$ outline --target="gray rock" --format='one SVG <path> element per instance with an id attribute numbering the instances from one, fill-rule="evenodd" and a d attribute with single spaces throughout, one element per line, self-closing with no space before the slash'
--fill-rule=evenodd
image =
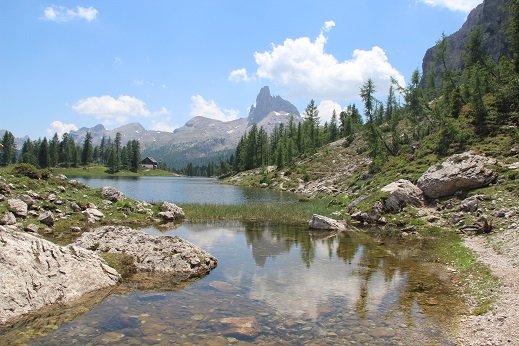
<path id="1" fill-rule="evenodd" d="M 51 202 L 55 201 L 57 197 L 56 198 L 56 194 L 52 193 L 48 195 L 47 199 L 50 203 Z"/>
<path id="2" fill-rule="evenodd" d="M 172 203 L 168 202 L 163 202 L 161 206 L 160 207 L 161 212 L 158 213 L 158 217 L 159 215 L 163 220 L 168 221 L 173 221 L 183 219 L 185 216 L 183 209 Z"/>
<path id="3" fill-rule="evenodd" d="M 419 207 L 423 206 L 423 194 L 421 190 L 416 186 L 409 181 L 404 179 L 400 179 L 383 187 L 381 191 L 389 193 L 389 195 L 384 201 L 384 210 L 393 213 L 397 213 L 401 211 L 405 206 L 410 205 L 415 207 Z"/>
<path id="4" fill-rule="evenodd" d="M 315 214 L 314 213 L 311 219 L 308 224 L 310 229 L 319 230 L 329 230 L 342 231 L 346 230 L 346 228 L 344 224 L 333 219 L 323 216 Z"/>
<path id="5" fill-rule="evenodd" d="M 86 219 L 88 223 L 94 223 L 98 221 L 100 219 L 104 217 L 104 214 L 100 211 L 97 209 L 92 208 L 88 208 L 82 212 L 85 216 Z"/>
<path id="6" fill-rule="evenodd" d="M 26 203 L 23 201 L 19 199 L 10 199 L 9 198 L 8 203 L 9 210 L 18 216 L 25 217 L 27 216 L 28 207 Z"/>
<path id="7" fill-rule="evenodd" d="M 4 218 L 0 219 L 0 225 L 12 225 L 16 224 L 16 218 L 14 214 L 10 212 L 6 212 L 3 217 Z"/>
<path id="8" fill-rule="evenodd" d="M 490 164 L 495 164 L 497 160 L 473 154 L 472 152 L 467 152 L 454 155 L 448 158 L 440 165 L 431 166 L 420 178 L 417 185 L 423 191 L 424 195 L 430 198 L 436 198 L 449 196 L 460 190 L 468 190 L 483 187 L 488 185 L 495 180 L 497 176 L 495 172 L 484 166 Z"/>
<path id="9" fill-rule="evenodd" d="M 105 226 L 83 234 L 74 244 L 86 248 L 94 248 L 98 251 L 113 253 L 124 253 L 133 257 L 136 270 L 175 274 L 185 278 L 205 275 L 217 265 L 216 258 L 192 244 L 176 236 L 167 236 L 153 237 L 142 231 L 122 226 Z"/>
<path id="10" fill-rule="evenodd" d="M 116 202 L 125 198 L 125 194 L 119 191 L 114 187 L 110 186 L 107 186 L 102 188 L 102 190 L 101 194 L 104 199 L 114 202 Z"/>
<path id="11" fill-rule="evenodd" d="M 18 198 L 27 204 L 28 208 L 30 208 L 34 205 L 35 201 L 32 197 L 27 194 L 23 194 L 18 197 Z"/>
<path id="12" fill-rule="evenodd" d="M 81 231 L 81 227 L 77 226 L 74 226 L 70 227 L 71 232 L 76 233 L 80 233 Z"/>
<path id="13" fill-rule="evenodd" d="M 77 212 L 81 211 L 81 208 L 76 202 L 72 202 L 70 205 L 71 209 L 75 212 Z"/>
<path id="14" fill-rule="evenodd" d="M 0 326 L 12 319 L 54 303 L 67 304 L 80 297 L 85 293 L 114 285 L 118 282 L 120 275 L 97 255 L 90 251 L 71 245 L 62 247 L 45 240 L 29 234 L 13 231 L 0 227 L 1 250 L 0 257 L 0 308 Z"/>
<path id="15" fill-rule="evenodd" d="M 53 226 L 55 221 L 55 219 L 53 213 L 50 211 L 46 211 L 39 216 L 38 221 L 48 226 Z"/>
<path id="16" fill-rule="evenodd" d="M 4 195 L 9 195 L 11 191 L 11 189 L 9 185 L 3 182 L 0 182 L 0 193 Z"/>
<path id="17" fill-rule="evenodd" d="M 512 170 L 519 170 L 519 161 L 508 165 L 508 168 Z"/>
<path id="18" fill-rule="evenodd" d="M 0 194 L 0 201 L 4 201 L 5 200 L 5 196 L 2 194 Z"/>
<path id="19" fill-rule="evenodd" d="M 32 233 L 38 233 L 39 229 L 39 226 L 31 223 L 24 227 L 24 231 Z"/>
<path id="20" fill-rule="evenodd" d="M 38 199 L 37 200 L 41 199 L 40 193 L 39 195 L 38 193 L 31 191 L 33 190 L 29 190 L 28 192 L 27 190 L 27 195 L 28 195 L 34 199 Z"/>
<path id="21" fill-rule="evenodd" d="M 478 200 L 477 196 L 472 196 L 465 199 L 460 203 L 459 210 L 465 212 L 473 212 L 477 211 L 478 207 Z"/>

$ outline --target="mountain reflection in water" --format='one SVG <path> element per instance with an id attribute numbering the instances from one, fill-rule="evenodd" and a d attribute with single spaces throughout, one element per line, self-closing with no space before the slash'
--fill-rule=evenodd
<path id="1" fill-rule="evenodd" d="M 310 234 L 305 227 L 226 222 L 218 224 L 186 224 L 177 229 L 165 232 L 149 228 L 148 233 L 178 235 L 207 250 L 219 259 L 218 267 L 207 276 L 177 291 L 162 290 L 132 291 L 111 296 L 89 312 L 63 325 L 43 338 L 32 340 L 33 345 L 43 344 L 79 342 L 105 343 L 107 337 L 117 337 L 117 342 L 128 344 L 166 344 L 173 341 L 179 344 L 226 344 L 236 339 L 262 344 L 305 343 L 310 341 L 314 344 L 344 344 L 355 343 L 379 345 L 396 344 L 454 344 L 449 335 L 455 317 L 463 308 L 450 284 L 450 277 L 443 269 L 426 261 L 428 254 L 415 247 L 393 244 L 389 239 L 383 247 L 365 233 Z M 249 318 L 257 322 L 255 333 L 246 337 L 228 329 L 220 322 L 227 317 Z"/>

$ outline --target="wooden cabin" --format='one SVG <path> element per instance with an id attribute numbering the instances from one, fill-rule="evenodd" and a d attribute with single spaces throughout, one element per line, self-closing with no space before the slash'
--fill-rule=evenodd
<path id="1" fill-rule="evenodd" d="M 151 157 L 145 157 L 141 162 L 141 166 L 146 169 L 157 169 L 158 167 L 158 162 L 154 159 Z"/>

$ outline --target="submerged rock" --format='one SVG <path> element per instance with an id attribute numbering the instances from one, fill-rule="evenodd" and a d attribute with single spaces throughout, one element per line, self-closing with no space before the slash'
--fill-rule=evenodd
<path id="1" fill-rule="evenodd" d="M 244 317 L 229 317 L 220 319 L 220 323 L 226 328 L 222 333 L 226 336 L 233 336 L 249 338 L 255 338 L 259 333 L 260 329 L 257 321 L 255 316 L 248 316 Z"/>
<path id="2" fill-rule="evenodd" d="M 484 166 L 497 163 L 495 159 L 473 154 L 472 152 L 466 152 L 461 154 L 452 155 L 439 165 L 431 166 L 418 180 L 418 187 L 423 191 L 424 195 L 430 198 L 436 198 L 449 196 L 460 190 L 466 190 L 478 188 L 486 186 L 495 180 L 497 176 L 495 172 Z"/>
<path id="3" fill-rule="evenodd" d="M 383 187 L 381 191 L 389 193 L 389 195 L 384 201 L 384 209 L 389 212 L 393 213 L 397 213 L 401 211 L 405 206 L 409 205 L 417 207 L 423 206 L 423 193 L 417 186 L 413 184 L 409 181 L 404 179 L 400 179 Z"/>
<path id="4" fill-rule="evenodd" d="M 0 286 L 0 325 L 12 319 L 54 303 L 66 304 L 88 292 L 115 285 L 120 278 L 119 274 L 95 253 L 73 245 L 63 247 L 29 234 L 10 230 L 0 227 Z"/>
<path id="5" fill-rule="evenodd" d="M 95 249 L 99 252 L 118 253 L 124 253 L 133 257 L 135 269 L 142 271 L 168 273 L 188 277 L 196 277 L 204 275 L 217 266 L 216 258 L 192 244 L 176 236 L 162 236 L 156 237 L 149 235 L 142 231 L 122 226 L 105 226 L 83 234 L 74 244 L 89 249 Z"/>
<path id="6" fill-rule="evenodd" d="M 331 230 L 342 231 L 346 230 L 346 229 L 345 225 L 340 222 L 330 218 L 316 214 L 314 214 L 309 222 L 309 228 L 316 230 Z"/>

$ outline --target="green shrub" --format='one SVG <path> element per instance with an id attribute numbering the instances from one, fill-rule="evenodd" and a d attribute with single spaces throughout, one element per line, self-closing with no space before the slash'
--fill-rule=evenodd
<path id="1" fill-rule="evenodd" d="M 25 163 L 22 163 L 15 165 L 12 170 L 12 174 L 16 176 L 24 176 L 28 177 L 32 179 L 41 179 L 42 177 L 42 172 L 37 168 L 31 164 Z"/>

